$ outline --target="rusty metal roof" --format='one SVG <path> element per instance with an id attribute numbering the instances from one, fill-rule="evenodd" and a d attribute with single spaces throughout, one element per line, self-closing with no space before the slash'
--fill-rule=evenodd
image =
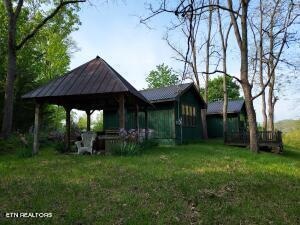
<path id="1" fill-rule="evenodd" d="M 146 99 L 153 103 L 158 102 L 170 101 L 174 101 L 181 93 L 193 85 L 193 83 L 185 83 L 183 84 L 176 85 L 166 86 L 168 87 L 153 88 L 142 90 L 140 92 Z"/>
<path id="2" fill-rule="evenodd" d="M 216 102 L 212 102 L 208 103 L 207 109 L 207 113 L 208 115 L 217 114 L 222 114 L 223 112 L 223 101 L 214 101 Z M 227 113 L 237 113 L 241 112 L 242 109 L 244 105 L 244 99 L 239 99 L 241 100 L 229 100 L 228 103 L 228 108 Z"/>
<path id="3" fill-rule="evenodd" d="M 149 104 L 148 100 L 127 81 L 104 60 L 98 56 L 96 58 L 72 70 L 64 75 L 59 77 L 40 87 L 22 96 L 22 98 L 28 99 L 35 98 L 33 99 L 50 98 L 72 96 L 95 95 L 95 94 L 126 93 L 126 92 L 131 94 L 143 101 Z"/>

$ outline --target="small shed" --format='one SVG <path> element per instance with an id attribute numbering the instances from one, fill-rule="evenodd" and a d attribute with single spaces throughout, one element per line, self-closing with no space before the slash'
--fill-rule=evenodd
<path id="1" fill-rule="evenodd" d="M 202 139 L 201 109 L 206 108 L 206 104 L 193 83 L 184 83 L 186 84 L 175 85 L 164 87 L 141 90 L 140 92 L 154 107 L 148 107 L 148 125 L 147 123 L 151 137 L 157 140 L 162 144 L 174 144 L 189 141 Z M 106 110 L 104 113 L 104 129 L 110 129 L 116 126 L 117 116 L 116 112 Z M 133 127 L 133 112 L 128 111 L 126 119 L 126 128 L 129 129 Z M 142 130 L 145 126 L 144 121 L 144 114 L 139 113 L 140 127 Z"/>
<path id="2" fill-rule="evenodd" d="M 36 105 L 35 111 L 34 134 L 34 153 L 38 152 L 38 138 L 40 119 L 40 104 L 56 104 L 64 107 L 66 112 L 66 145 L 67 149 L 70 149 L 71 140 L 70 139 L 70 113 L 71 109 L 86 110 L 87 118 L 87 130 L 90 130 L 90 115 L 93 110 L 113 111 L 117 113 L 116 128 L 125 128 L 126 111 L 134 111 L 135 116 L 134 125 L 135 129 L 139 127 L 139 120 L 136 118 L 140 111 L 144 113 L 144 117 L 147 121 L 147 107 L 152 107 L 148 100 L 128 82 L 104 60 L 98 56 L 97 57 L 82 65 L 38 88 L 22 96 L 25 99 L 30 99 L 35 101 Z M 145 120 L 143 124 L 148 124 Z"/>
<path id="3" fill-rule="evenodd" d="M 245 130 L 247 126 L 247 115 L 245 105 L 245 103 L 243 99 L 239 99 L 241 100 L 229 100 L 228 103 L 227 115 L 228 117 L 228 132 L 240 132 L 245 131 Z M 207 110 L 207 123 L 208 137 L 211 138 L 218 138 L 223 137 L 223 101 L 214 101 L 216 102 L 212 102 L 208 103 Z"/>

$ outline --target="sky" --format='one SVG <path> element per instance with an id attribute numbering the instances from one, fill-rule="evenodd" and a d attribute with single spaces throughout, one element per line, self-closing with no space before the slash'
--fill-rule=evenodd
<path id="1" fill-rule="evenodd" d="M 147 87 L 146 78 L 147 74 L 159 64 L 164 63 L 176 70 L 182 70 L 183 64 L 173 59 L 176 54 L 171 49 L 163 38 L 166 32 L 166 28 L 174 15 L 164 15 L 157 17 L 150 21 L 151 29 L 140 23 L 139 17 L 147 15 L 149 12 L 144 0 L 111 1 L 94 0 L 95 5 L 82 4 L 79 16 L 82 23 L 78 30 L 72 34 L 72 38 L 76 43 L 79 50 L 72 55 L 70 69 L 72 69 L 94 58 L 98 55 L 106 61 L 138 90 L 142 89 Z M 286 119 L 300 119 L 300 79 L 295 79 L 291 84 L 289 88 L 285 88 L 280 95 L 280 99 L 277 103 L 275 111 L 275 121 Z M 230 44 L 233 50 L 229 51 L 228 64 L 228 69 L 229 73 L 238 76 L 239 72 L 239 60 L 238 53 L 235 47 L 234 37 L 232 36 Z M 255 100 L 255 107 L 257 114 L 257 120 L 261 122 L 261 115 L 260 100 Z M 180 36 L 175 34 L 171 38 L 176 45 L 182 46 L 183 40 Z"/>

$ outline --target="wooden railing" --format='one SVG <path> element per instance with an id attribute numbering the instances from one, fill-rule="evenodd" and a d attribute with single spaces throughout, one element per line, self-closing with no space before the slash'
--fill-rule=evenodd
<path id="1" fill-rule="evenodd" d="M 258 132 L 258 139 L 259 143 L 282 143 L 282 132 L 280 131 L 274 131 L 276 132 L 268 131 L 260 131 L 262 132 Z"/>
<path id="2" fill-rule="evenodd" d="M 274 131 L 276 132 L 268 131 L 258 131 L 257 136 L 258 134 L 258 143 L 261 144 L 281 144 L 282 146 L 282 132 L 280 131 Z M 244 145 L 248 145 L 250 141 L 250 137 L 249 132 L 243 131 L 245 132 L 230 132 L 225 135 L 225 143 L 230 144 Z"/>

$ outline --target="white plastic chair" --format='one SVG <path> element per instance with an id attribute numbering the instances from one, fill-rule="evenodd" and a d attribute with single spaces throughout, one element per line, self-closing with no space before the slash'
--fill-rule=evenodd
<path id="1" fill-rule="evenodd" d="M 80 154 L 86 152 L 90 152 L 92 155 L 93 151 L 93 141 L 94 141 L 96 136 L 95 133 L 91 132 L 86 132 L 81 134 L 82 141 L 76 141 L 75 143 L 78 149 L 78 154 Z"/>

